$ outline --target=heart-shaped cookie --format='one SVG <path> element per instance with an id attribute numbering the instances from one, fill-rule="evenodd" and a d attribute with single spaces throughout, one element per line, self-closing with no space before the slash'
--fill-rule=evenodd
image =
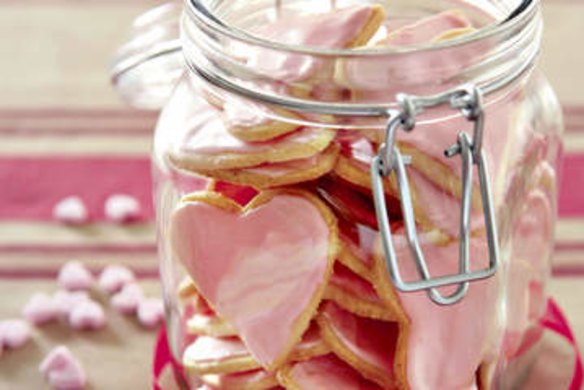
<path id="1" fill-rule="evenodd" d="M 271 370 L 281 365 L 307 329 L 321 299 L 337 252 L 337 224 L 333 213 L 315 196 L 303 191 L 275 191 L 262 193 L 243 209 L 236 203 L 216 193 L 207 192 L 192 194 L 184 199 L 171 218 L 170 239 L 174 253 L 188 271 L 199 291 L 219 315 L 224 318 L 235 328 L 253 356 L 266 369 Z"/>
<path id="2" fill-rule="evenodd" d="M 395 361 L 395 352 L 397 347 L 403 347 L 403 336 L 399 333 L 399 323 L 374 320 L 357 316 L 342 309 L 332 302 L 327 302 L 323 307 L 317 320 L 323 337 L 325 341 L 336 355 L 352 366 L 366 378 L 386 388 L 394 388 L 397 384 L 396 372 L 403 372 L 403 363 Z"/>
<path id="3" fill-rule="evenodd" d="M 337 390 L 381 390 L 382 388 L 364 378 L 354 369 L 333 354 L 329 354 L 306 361 L 286 366 L 278 372 L 278 381 L 288 389 L 299 389 L 322 390 L 334 389 Z"/>
<path id="4" fill-rule="evenodd" d="M 237 373 L 227 374 L 213 374 L 203 375 L 201 378 L 203 382 L 215 389 L 248 390 L 257 390 L 272 389 L 279 384 L 278 383 L 275 373 L 270 373 L 262 369 L 258 370 L 254 370 Z"/>
<path id="5" fill-rule="evenodd" d="M 332 301 L 345 310 L 362 317 L 386 321 L 394 321 L 398 320 L 398 316 L 383 301 L 378 295 L 372 284 L 355 273 L 338 261 L 334 267 L 334 271 L 325 292 L 325 299 Z"/>

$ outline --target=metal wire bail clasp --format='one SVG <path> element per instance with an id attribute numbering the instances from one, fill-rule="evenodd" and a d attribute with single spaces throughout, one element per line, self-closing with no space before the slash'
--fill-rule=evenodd
<path id="1" fill-rule="evenodd" d="M 484 117 L 481 92 L 476 86 L 468 85 L 443 94 L 429 97 L 420 97 L 401 94 L 397 97 L 401 107 L 401 111 L 392 111 L 386 129 L 386 141 L 381 147 L 378 155 L 372 160 L 371 173 L 372 187 L 377 217 L 384 253 L 391 279 L 397 289 L 403 292 L 426 290 L 431 300 L 440 305 L 450 305 L 458 302 L 466 295 L 470 282 L 490 277 L 495 274 L 498 263 L 498 241 L 486 160 L 482 148 Z M 460 132 L 454 145 L 445 150 L 446 157 L 451 158 L 460 154 L 462 162 L 462 190 L 459 237 L 459 262 L 458 273 L 437 277 L 431 277 L 427 264 L 421 249 L 416 229 L 414 211 L 406 168 L 407 157 L 402 155 L 396 144 L 397 131 L 401 128 L 405 131 L 412 131 L 416 123 L 416 116 L 425 109 L 445 104 L 460 111 L 474 126 L 472 137 L 465 131 Z M 386 205 L 383 182 L 383 178 L 391 174 L 395 172 L 408 244 L 420 278 L 416 281 L 403 281 L 393 245 L 391 228 Z M 489 253 L 489 267 L 476 271 L 470 271 L 470 226 L 473 184 L 473 165 L 477 166 Z M 443 296 L 437 288 L 452 285 L 457 286 L 456 290 L 448 296 Z"/>

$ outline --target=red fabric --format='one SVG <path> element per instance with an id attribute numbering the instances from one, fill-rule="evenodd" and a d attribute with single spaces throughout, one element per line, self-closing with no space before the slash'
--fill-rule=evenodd
<path id="1" fill-rule="evenodd" d="M 564 156 L 560 186 L 559 197 L 559 214 L 561 218 L 580 217 L 584 217 L 584 202 L 582 201 L 581 192 L 584 187 L 584 153 L 566 153 Z"/>
<path id="2" fill-rule="evenodd" d="M 578 349 L 577 343 L 574 336 L 564 315 L 556 303 L 551 298 L 548 302 L 548 306 L 546 314 L 542 320 L 542 323 L 545 328 L 555 332 L 567 339 L 574 350 L 576 358 L 575 367 L 571 383 L 569 390 L 579 390 L 583 388 L 584 380 L 583 363 L 581 353 Z"/>
<path id="3" fill-rule="evenodd" d="M 583 386 L 583 369 L 582 358 L 573 334 L 566 319 L 558 305 L 552 299 L 548 299 L 548 304 L 547 311 L 541 322 L 545 329 L 556 333 L 565 338 L 569 347 L 574 349 L 575 355 L 575 368 L 573 373 L 569 390 L 580 390 Z M 164 367 L 168 364 L 172 364 L 175 374 L 182 375 L 182 368 L 173 358 L 169 350 L 166 333 L 165 329 L 162 329 L 159 334 L 154 356 L 153 373 L 153 390 L 162 390 L 157 386 L 158 378 Z"/>
<path id="4" fill-rule="evenodd" d="M 116 193 L 125 193 L 137 198 L 144 207 L 144 218 L 148 220 L 153 218 L 151 175 L 150 163 L 148 157 L 81 157 L 28 157 L 0 158 L 0 220 L 52 220 L 52 210 L 55 204 L 66 196 L 79 195 L 87 205 L 92 220 L 103 220 L 103 202 L 110 195 Z M 570 178 L 561 182 L 559 208 L 560 217 L 566 218 L 575 217 L 584 217 L 584 203 L 580 198 L 580 189 L 584 187 L 584 154 L 565 154 L 562 178 Z M 254 192 L 239 186 L 243 201 L 253 196 Z"/>
<path id="5" fill-rule="evenodd" d="M 54 205 L 64 198 L 73 195 L 79 196 L 87 206 L 91 220 L 105 220 L 103 209 L 106 198 L 113 194 L 128 194 L 138 199 L 143 207 L 143 218 L 149 220 L 153 218 L 150 159 L 143 157 L 93 157 L 81 156 L 68 158 L 44 157 L 24 158 L 0 158 L 0 220 L 53 220 L 52 213 Z"/>
<path id="6" fill-rule="evenodd" d="M 163 327 L 160 331 L 157 339 L 153 364 L 153 390 L 163 390 L 158 385 L 158 380 L 165 367 L 169 364 L 171 364 L 173 368 L 175 376 L 178 375 L 182 375 L 183 371 L 182 366 L 176 362 L 172 356 L 168 342 L 166 328 Z"/>

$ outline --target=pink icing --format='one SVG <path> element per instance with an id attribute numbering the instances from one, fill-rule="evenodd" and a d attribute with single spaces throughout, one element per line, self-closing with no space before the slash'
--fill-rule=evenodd
<path id="1" fill-rule="evenodd" d="M 398 46 L 405 46 L 418 45 L 430 42 L 437 37 L 450 30 L 468 27 L 471 27 L 471 23 L 461 12 L 451 11 L 446 11 L 422 19 L 414 23 L 402 27 L 389 33 L 387 37 L 381 41 L 376 43 L 377 45 Z"/>
<path id="2" fill-rule="evenodd" d="M 410 182 L 410 186 L 415 189 L 415 193 L 417 197 L 417 203 L 430 223 L 433 228 L 438 228 L 452 237 L 459 237 L 460 230 L 461 202 L 442 190 L 414 169 L 408 169 L 408 175 Z M 482 208 L 478 212 L 471 210 L 471 230 L 474 231 L 481 229 L 484 225 L 484 218 L 482 212 Z"/>
<path id="3" fill-rule="evenodd" d="M 346 228 L 342 228 L 340 232 L 340 236 L 346 246 L 351 252 L 355 256 L 361 261 L 362 261 L 367 268 L 371 268 L 373 264 L 373 254 L 375 242 L 378 235 L 377 231 L 365 225 L 356 224 L 353 229 L 347 230 Z"/>
<path id="4" fill-rule="evenodd" d="M 432 302 L 424 292 L 414 293 L 399 293 L 399 299 L 410 321 L 407 356 L 407 369 L 408 383 L 412 389 L 467 389 L 475 386 L 476 371 L 484 358 L 495 349 L 501 330 L 497 312 L 500 280 L 496 277 L 470 284 L 468 295 L 460 303 L 450 306 L 440 306 Z M 458 266 L 458 243 L 438 247 L 429 237 L 422 236 L 421 245 L 432 276 L 451 274 Z M 395 251 L 405 280 L 418 280 L 418 273 L 404 238 L 400 233 L 395 233 L 394 238 Z M 486 264 L 487 248 L 483 237 L 471 240 L 470 255 L 473 270 Z"/>
<path id="5" fill-rule="evenodd" d="M 471 64 L 478 61 L 490 49 L 484 42 L 474 42 L 435 50 L 418 51 L 407 53 L 380 55 L 373 58 L 358 58 L 340 62 L 336 80 L 342 84 L 359 90 L 359 99 L 382 101 L 392 100 L 397 92 L 404 92 L 420 94 L 436 92 L 428 88 L 441 84 L 440 81 L 449 79 Z M 420 20 L 415 23 L 402 27 L 392 32 L 382 41 L 377 45 L 400 47 L 430 43 L 444 33 L 452 30 L 470 26 L 469 20 L 454 12 L 444 12 Z M 441 90 L 448 89 L 444 85 Z"/>
<path id="6" fill-rule="evenodd" d="M 318 184 L 317 191 L 337 213 L 342 216 L 347 220 L 373 227 L 377 226 L 376 218 L 373 207 L 372 199 L 370 196 L 354 190 L 350 185 L 341 180 L 332 180 L 329 178 L 322 178 Z"/>
<path id="7" fill-rule="evenodd" d="M 94 278 L 90 271 L 79 261 L 70 261 L 63 266 L 60 270 L 57 279 L 60 286 L 69 291 L 82 290 L 87 290 L 95 283 Z"/>
<path id="8" fill-rule="evenodd" d="M 284 137 L 280 137 L 275 140 L 258 143 L 248 143 L 237 138 L 230 133 L 225 126 L 217 110 L 208 105 L 207 109 L 203 109 L 191 118 L 187 125 L 190 129 L 180 147 L 180 152 L 187 154 L 200 155 L 217 155 L 229 153 L 248 154 L 258 154 L 291 144 L 301 145 L 305 145 L 322 136 L 322 130 L 314 128 L 303 128 Z"/>
<path id="9" fill-rule="evenodd" d="M 366 280 L 362 278 L 340 263 L 336 262 L 334 267 L 334 271 L 329 282 L 330 284 L 340 288 L 350 294 L 358 298 L 372 302 L 381 304 L 381 300 L 372 285 Z"/>
<path id="10" fill-rule="evenodd" d="M 290 376 L 293 382 L 303 389 L 320 390 L 327 390 L 331 389 L 340 390 L 380 390 L 381 388 L 361 377 L 359 373 L 334 355 L 331 354 L 315 358 L 308 361 L 294 364 L 290 372 Z"/>
<path id="11" fill-rule="evenodd" d="M 270 373 L 264 370 L 255 370 L 219 375 L 217 381 L 215 382 L 219 383 L 221 388 L 227 388 L 242 389 L 253 388 L 254 385 L 263 381 L 265 381 L 275 377 L 274 373 Z"/>
<path id="12" fill-rule="evenodd" d="M 239 357 L 248 356 L 249 354 L 245 346 L 240 340 L 233 338 L 218 338 L 206 336 L 201 336 L 196 339 L 194 343 L 189 346 L 185 352 L 186 361 L 196 362 L 200 364 L 209 363 L 214 363 Z"/>
<path id="13" fill-rule="evenodd" d="M 320 155 L 317 155 L 304 159 L 293 160 L 280 163 L 267 164 L 255 167 L 247 168 L 244 171 L 264 176 L 275 177 L 284 176 L 291 173 L 313 168 L 319 162 Z"/>
<path id="14" fill-rule="evenodd" d="M 281 43 L 332 49 L 346 47 L 360 34 L 372 16 L 372 5 L 356 5 L 322 14 L 295 16 L 287 16 L 277 22 L 258 28 L 255 33 L 265 39 L 273 40 Z M 264 49 L 254 49 L 249 57 L 248 66 L 278 80 L 293 81 L 303 80 L 312 76 L 322 65 L 322 61 L 312 56 L 293 54 L 289 52 Z"/>
<path id="15" fill-rule="evenodd" d="M 269 124 L 272 120 L 273 113 L 268 110 L 266 106 L 248 101 L 240 100 L 230 99 L 225 102 L 223 107 L 224 119 L 227 125 L 227 126 L 242 127 L 246 128 Z"/>
<path id="16" fill-rule="evenodd" d="M 518 350 L 523 340 L 523 336 L 529 327 L 542 316 L 545 309 L 545 293 L 541 288 L 548 273 L 547 260 L 550 255 L 549 244 L 553 237 L 552 224 L 553 213 L 548 197 L 540 190 L 534 190 L 527 195 L 522 203 L 522 211 L 515 221 L 512 234 L 513 246 L 509 264 L 509 279 L 507 297 L 506 347 L 505 354 L 512 357 Z"/>
<path id="17" fill-rule="evenodd" d="M 373 368 L 379 372 L 386 373 L 388 380 L 392 380 L 393 376 L 394 358 L 398 336 L 398 324 L 393 322 L 387 322 L 360 317 L 342 309 L 333 302 L 327 302 L 322 309 L 321 313 L 331 327 L 335 335 L 346 348 L 363 363 Z M 413 385 L 412 388 L 418 388 Z"/>
<path id="18" fill-rule="evenodd" d="M 311 302 L 320 286 L 325 282 L 330 246 L 330 229 L 317 208 L 309 201 L 301 197 L 289 195 L 278 195 L 267 203 L 242 215 L 238 215 L 200 202 L 186 203 L 176 210 L 172 218 L 171 237 L 174 252 L 185 266 L 202 294 L 223 318 L 233 325 L 254 357 L 264 366 L 271 366 L 291 345 L 291 333 L 303 322 L 297 322 Z"/>

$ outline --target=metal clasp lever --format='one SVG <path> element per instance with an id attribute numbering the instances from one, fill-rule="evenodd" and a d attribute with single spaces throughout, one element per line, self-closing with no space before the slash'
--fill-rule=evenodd
<path id="1" fill-rule="evenodd" d="M 426 290 L 431 300 L 440 305 L 449 305 L 457 303 L 466 295 L 470 282 L 491 277 L 496 273 L 499 257 L 497 231 L 492 203 L 489 177 L 485 156 L 482 150 L 484 119 L 481 93 L 477 87 L 470 85 L 439 95 L 428 97 L 419 97 L 400 94 L 397 97 L 401 107 L 401 111 L 392 111 L 386 129 L 386 139 L 378 154 L 372 161 L 370 174 L 377 218 L 384 252 L 391 279 L 397 289 L 403 292 Z M 455 144 L 445 151 L 446 157 L 451 158 L 460 154 L 462 162 L 462 191 L 459 238 L 459 273 L 438 277 L 431 277 L 417 234 L 414 212 L 405 163 L 407 157 L 402 155 L 396 144 L 397 131 L 401 128 L 405 131 L 412 131 L 416 123 L 416 116 L 425 109 L 445 104 L 460 111 L 474 126 L 472 138 L 464 131 L 459 133 Z M 420 278 L 416 281 L 403 281 L 392 240 L 392 234 L 385 199 L 383 178 L 391 174 L 395 171 L 408 244 Z M 488 268 L 470 272 L 470 247 L 472 195 L 473 187 L 473 165 L 477 166 L 489 253 L 489 264 Z M 437 288 L 456 284 L 457 288 L 451 295 L 443 296 Z"/>

